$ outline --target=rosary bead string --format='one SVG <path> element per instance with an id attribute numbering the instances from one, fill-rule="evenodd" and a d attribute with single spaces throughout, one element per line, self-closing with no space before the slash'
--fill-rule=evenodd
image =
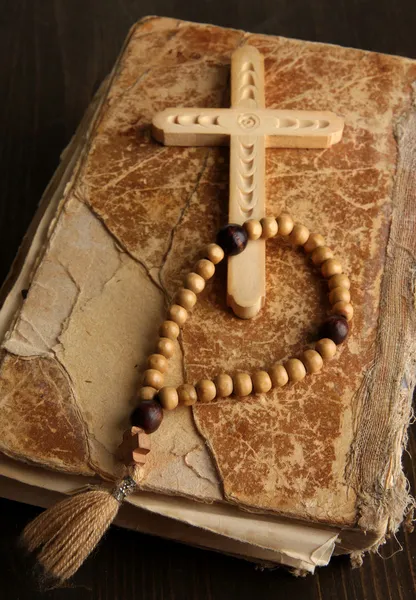
<path id="1" fill-rule="evenodd" d="M 219 231 L 216 243 L 209 244 L 191 272 L 186 275 L 183 285 L 176 294 L 167 312 L 167 319 L 160 326 L 156 352 L 149 357 L 143 377 L 143 384 L 138 393 L 139 404 L 132 416 L 132 423 L 149 434 L 157 429 L 163 419 L 163 410 L 174 410 L 178 405 L 191 406 L 197 402 L 210 402 L 219 397 L 224 398 L 231 396 L 244 397 L 252 394 L 268 393 L 272 388 L 278 388 L 303 380 L 306 376 L 318 373 L 323 367 L 324 361 L 332 359 L 335 355 L 337 346 L 346 340 L 349 330 L 348 322 L 353 318 L 353 307 L 351 303 L 350 280 L 343 270 L 342 264 L 326 244 L 322 235 L 310 232 L 308 228 L 299 223 L 295 223 L 289 214 L 283 213 L 276 218 L 268 216 L 260 220 L 249 219 L 242 225 L 230 224 Z M 298 357 L 289 358 L 283 363 L 276 363 L 267 370 L 257 370 L 253 373 L 237 372 L 232 376 L 226 373 L 220 373 L 213 379 L 202 379 L 194 384 L 184 383 L 177 388 L 164 385 L 164 375 L 168 367 L 168 361 L 174 354 L 175 342 L 197 301 L 197 297 L 205 288 L 206 282 L 214 276 L 216 267 L 224 258 L 245 251 L 248 240 L 271 239 L 278 234 L 286 238 L 295 246 L 301 246 L 314 265 L 328 282 L 331 315 L 321 327 L 321 337 L 312 348 L 308 348 Z"/>

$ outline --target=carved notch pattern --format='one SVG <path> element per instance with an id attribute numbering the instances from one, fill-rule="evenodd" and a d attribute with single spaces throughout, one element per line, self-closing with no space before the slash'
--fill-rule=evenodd
<path id="1" fill-rule="evenodd" d="M 257 84 L 258 80 L 258 74 L 255 65 L 250 61 L 244 63 L 238 74 L 238 81 L 237 85 L 239 98 L 238 99 L 238 103 L 245 101 L 254 108 L 260 105 L 261 101 L 259 89 Z"/>
<path id="2" fill-rule="evenodd" d="M 180 115 L 171 115 L 167 117 L 168 122 L 172 124 L 184 126 L 195 125 L 199 125 L 203 127 L 210 127 L 214 126 L 221 127 L 219 120 L 219 115 L 195 114 L 182 114 Z"/>
<path id="3" fill-rule="evenodd" d="M 257 170 L 256 160 L 257 150 L 257 145 L 255 140 L 249 142 L 239 139 L 238 144 L 238 173 L 237 177 L 238 197 L 239 206 L 242 212 L 246 216 L 250 216 L 258 201 L 256 180 Z"/>
<path id="4" fill-rule="evenodd" d="M 301 119 L 293 117 L 293 118 L 285 117 L 287 118 L 277 118 L 275 121 L 277 129 L 308 130 L 325 129 L 330 126 L 330 121 L 323 119 Z"/>

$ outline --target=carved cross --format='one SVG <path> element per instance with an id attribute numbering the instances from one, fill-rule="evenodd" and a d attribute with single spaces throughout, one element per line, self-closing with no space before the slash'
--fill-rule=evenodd
<path id="1" fill-rule="evenodd" d="M 145 465 L 146 457 L 150 450 L 150 436 L 144 432 L 141 428 L 136 427 L 132 427 L 123 433 L 123 441 L 117 450 L 117 456 L 126 466 L 135 465 Z"/>
<path id="2" fill-rule="evenodd" d="M 265 148 L 327 148 L 341 139 L 344 121 L 331 112 L 265 109 L 264 78 L 264 58 L 255 47 L 244 46 L 233 53 L 231 68 L 231 108 L 171 108 L 156 114 L 153 120 L 153 136 L 163 144 L 177 146 L 205 146 L 230 145 L 230 165 L 229 222 L 241 224 L 249 218 L 260 219 L 265 216 Z M 228 264 L 227 303 L 240 318 L 250 318 L 256 315 L 265 303 L 265 240 L 250 241 L 242 254 L 230 257 Z"/>

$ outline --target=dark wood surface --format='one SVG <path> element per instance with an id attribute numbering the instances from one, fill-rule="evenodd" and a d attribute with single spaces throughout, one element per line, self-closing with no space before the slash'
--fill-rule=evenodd
<path id="1" fill-rule="evenodd" d="M 341 44 L 416 58 L 416 8 L 413 0 L 155 0 L 0 0 L 0 170 L 0 281 L 5 277 L 43 191 L 58 164 L 60 153 L 68 142 L 100 82 L 110 70 L 130 25 L 145 14 L 157 14 L 242 28 L 246 30 Z M 64 589 L 41 591 L 15 542 L 24 524 L 38 513 L 39 509 L 0 499 L 0 597 L 5 600 L 35 600 L 39 598 L 90 600 L 160 599 L 179 600 L 273 599 L 288 598 L 295 600 L 410 600 L 416 598 L 416 536 L 402 532 L 380 549 L 379 555 L 368 555 L 361 569 L 351 570 L 347 557 L 335 558 L 329 566 L 306 578 L 296 580 L 282 569 L 264 572 L 245 562 L 116 528 L 112 528 L 94 555 Z M 414 494 L 416 486 L 415 468 L 411 461 L 416 455 L 415 430 L 415 425 L 410 434 L 409 452 L 404 457 L 406 469 Z"/>

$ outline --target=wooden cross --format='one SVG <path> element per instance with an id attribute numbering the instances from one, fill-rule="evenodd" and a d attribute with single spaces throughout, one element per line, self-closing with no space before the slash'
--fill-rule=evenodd
<path id="1" fill-rule="evenodd" d="M 231 75 L 231 108 L 178 108 L 168 109 L 156 114 L 153 120 L 152 132 L 155 139 L 166 145 L 179 146 L 205 146 L 230 145 L 230 165 L 229 222 L 241 224 L 249 218 L 260 219 L 265 216 L 265 148 L 327 148 L 341 139 L 344 121 L 331 112 L 265 109 L 264 78 L 264 58 L 255 47 L 244 46 L 232 54 Z M 240 318 L 250 318 L 256 315 L 265 303 L 265 240 L 250 241 L 242 254 L 230 257 L 228 264 L 227 303 Z"/>
<path id="2" fill-rule="evenodd" d="M 145 465 L 146 457 L 150 450 L 150 436 L 144 432 L 141 428 L 136 427 L 132 427 L 123 433 L 123 441 L 117 449 L 117 456 L 126 466 L 135 465 L 135 464 L 140 466 Z"/>

